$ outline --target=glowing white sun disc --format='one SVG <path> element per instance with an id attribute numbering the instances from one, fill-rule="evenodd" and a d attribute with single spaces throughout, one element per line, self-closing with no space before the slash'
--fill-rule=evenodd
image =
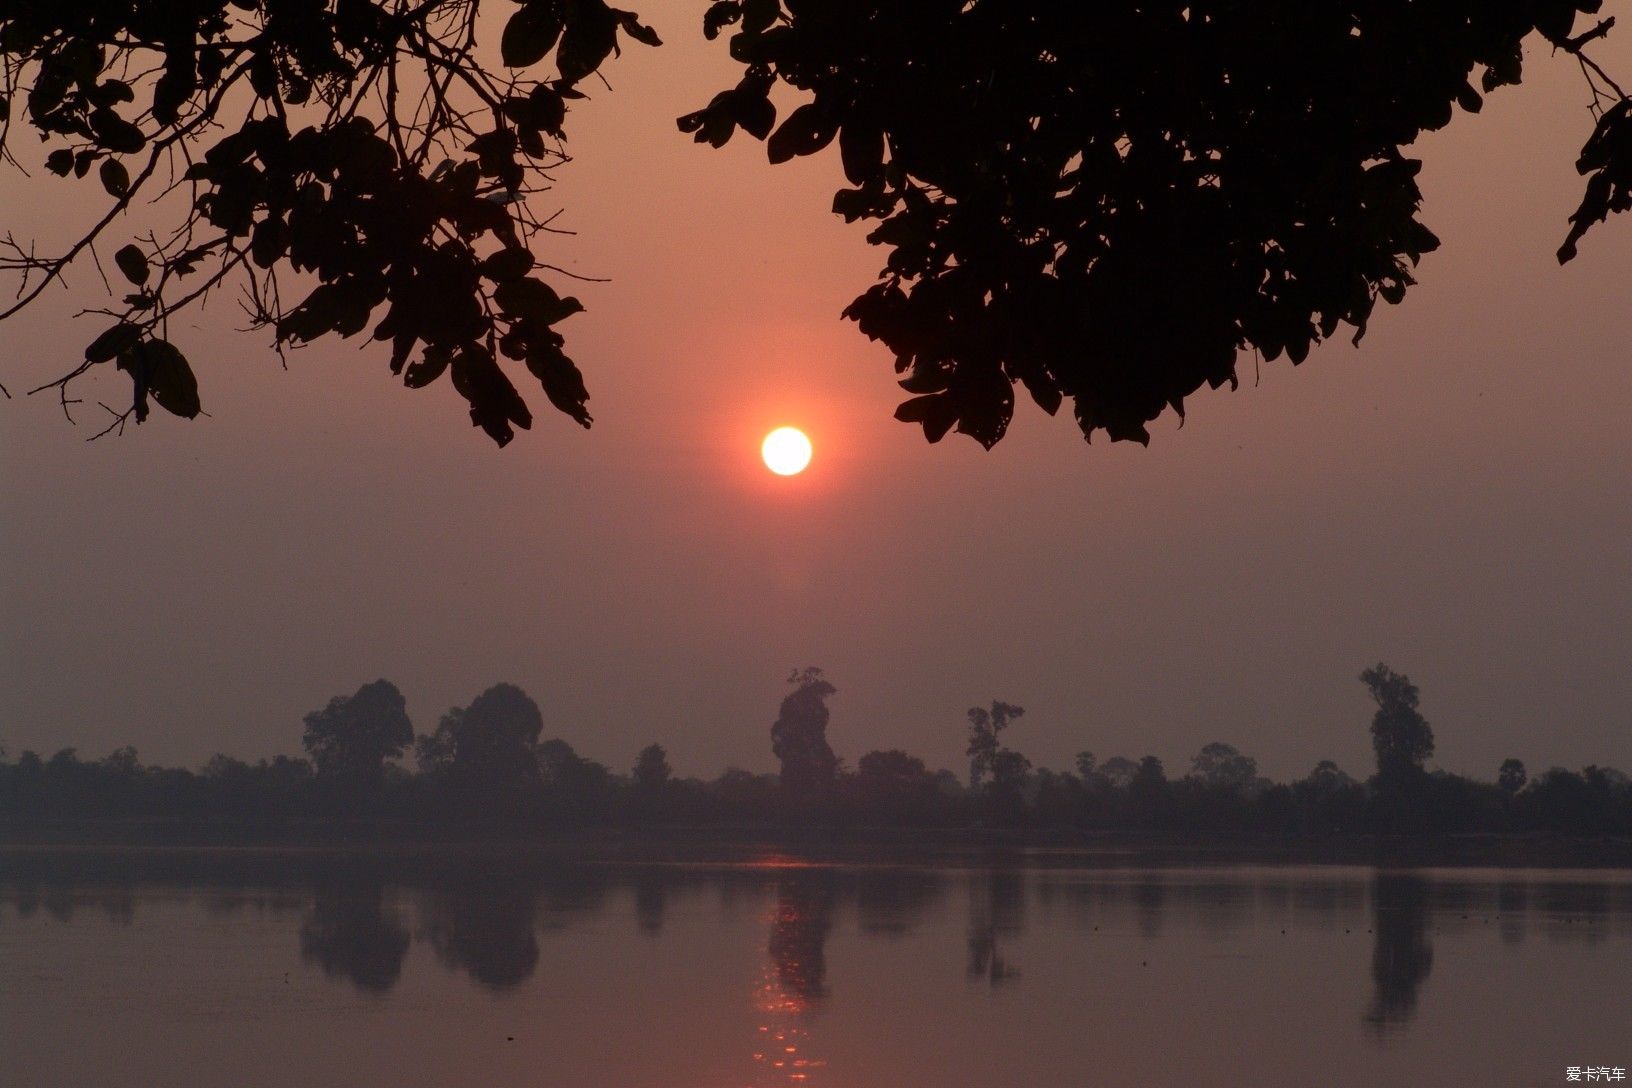
<path id="1" fill-rule="evenodd" d="M 761 451 L 764 462 L 771 471 L 781 476 L 791 476 L 802 472 L 810 462 L 813 450 L 810 440 L 802 431 L 793 427 L 780 427 L 769 433 L 763 441 Z"/>

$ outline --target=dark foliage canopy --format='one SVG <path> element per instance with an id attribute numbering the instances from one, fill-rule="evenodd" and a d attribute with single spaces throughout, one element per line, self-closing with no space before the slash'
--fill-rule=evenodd
<path id="1" fill-rule="evenodd" d="M 1016 775 L 1024 773 L 1024 757 L 1003 748 L 999 734 L 1025 713 L 1024 708 L 994 700 L 989 709 L 978 706 L 969 708 L 966 714 L 969 725 L 969 737 L 965 753 L 970 760 L 969 781 L 971 789 L 978 789 L 986 778 L 1010 780 Z"/>
<path id="2" fill-rule="evenodd" d="M 253 326 L 271 330 L 276 348 L 362 333 L 390 344 L 390 369 L 412 388 L 449 376 L 476 424 L 502 446 L 533 417 L 501 359 L 520 363 L 556 408 L 588 427 L 587 390 L 556 326 L 583 307 L 545 282 L 535 240 L 548 229 L 528 201 L 548 185 L 547 169 L 565 162 L 563 121 L 583 82 L 627 39 L 660 44 L 635 15 L 597 0 L 528 0 L 509 16 L 501 38 L 502 69 L 488 71 L 477 59 L 477 0 L 11 0 L 0 14 L 0 56 L 8 114 L 44 137 L 43 165 L 72 184 L 99 185 L 110 201 L 106 214 L 67 253 L 46 258 L 12 238 L 1 266 L 20 275 L 23 292 L 0 320 L 29 304 L 93 243 L 115 244 L 126 207 L 169 190 L 185 193 L 182 218 L 170 230 L 123 242 L 113 259 L 129 290 L 75 367 L 55 384 L 68 407 L 67 384 L 96 365 L 112 362 L 133 380 L 133 403 L 110 427 L 147 417 L 150 402 L 189 419 L 202 408 L 191 362 L 168 337 L 170 316 L 228 283 L 241 288 Z M 30 169 L 41 164 L 7 127 L 4 151 Z"/>
<path id="3" fill-rule="evenodd" d="M 1434 753 L 1434 739 L 1430 725 L 1418 709 L 1419 691 L 1406 675 L 1392 671 L 1386 664 L 1380 663 L 1361 672 L 1360 679 L 1367 688 L 1378 708 L 1374 715 L 1371 730 L 1379 777 L 1386 782 L 1400 781 L 1421 773 L 1423 762 Z"/>
<path id="4" fill-rule="evenodd" d="M 399 757 L 415 740 L 403 695 L 393 683 L 382 679 L 363 685 L 352 696 L 336 696 L 322 709 L 305 715 L 302 745 L 311 757 L 319 775 L 350 780 L 357 785 L 378 784 L 384 776 L 385 761 Z"/>
<path id="5" fill-rule="evenodd" d="M 1399 302 L 1437 238 L 1421 221 L 1412 142 L 1521 76 L 1521 42 L 1536 34 L 1582 67 L 1597 120 L 1576 166 L 1588 182 L 1558 254 L 1568 261 L 1589 227 L 1632 204 L 1632 101 L 1587 53 L 1614 20 L 1578 27 L 1601 0 L 1256 0 L 1071 3 L 1043 0 L 720 0 L 705 10 L 705 36 L 726 34 L 744 77 L 678 123 L 699 141 L 722 146 L 739 127 L 764 142 L 773 164 L 837 144 L 848 181 L 833 208 L 889 252 L 880 278 L 844 312 L 891 350 L 909 398 L 896 413 L 936 441 L 954 428 L 991 447 L 1007 430 L 1018 383 L 1050 414 L 1068 400 L 1083 434 L 1147 441 L 1147 423 L 1203 386 L 1233 385 L 1242 350 L 1298 361 L 1345 325 L 1358 341 L 1378 301 Z M 583 307 L 548 282 L 537 197 L 564 156 L 564 123 L 590 78 L 625 40 L 661 44 L 636 15 L 598 0 L 523 0 L 486 25 L 476 0 L 13 0 L 0 7 L 0 152 L 18 168 L 47 171 L 107 202 L 87 233 L 59 254 L 7 234 L 0 263 L 19 289 L 0 321 L 29 306 L 79 258 L 108 251 L 121 284 L 82 356 L 51 384 L 69 410 L 73 380 L 110 362 L 131 381 L 132 398 L 105 430 L 160 409 L 190 419 L 203 407 L 194 367 L 170 332 L 172 315 L 230 289 L 277 349 L 360 333 L 389 344 L 389 368 L 415 389 L 449 376 L 476 425 L 502 446 L 534 419 L 516 379 L 586 427 L 588 391 L 557 326 Z M 166 193 L 169 223 L 135 238 L 126 211 Z M 783 83 L 803 101 L 780 119 L 770 93 Z M 499 63 L 486 62 L 477 27 L 492 25 Z"/>
<path id="6" fill-rule="evenodd" d="M 824 678 L 821 668 L 808 667 L 793 671 L 787 682 L 795 689 L 782 701 L 778 717 L 771 727 L 772 750 L 781 765 L 781 783 L 793 795 L 804 798 L 817 798 L 831 793 L 837 780 L 838 760 L 825 735 L 830 716 L 825 700 L 838 690 Z"/>
<path id="7" fill-rule="evenodd" d="M 524 691 L 512 684 L 498 683 L 477 696 L 467 708 L 451 708 L 441 719 L 435 732 L 416 741 L 416 756 L 422 770 L 447 777 L 461 789 L 494 795 L 526 789 L 540 781 L 540 766 L 534 752 L 544 723 L 538 706 Z"/>
<path id="8" fill-rule="evenodd" d="M 877 221 L 869 240 L 890 250 L 880 278 L 845 313 L 892 350 L 909 399 L 895 413 L 936 441 L 953 428 L 991 447 L 1010 424 L 1017 382 L 1051 415 L 1068 398 L 1083 434 L 1148 441 L 1146 424 L 1202 386 L 1234 385 L 1240 349 L 1302 362 L 1313 345 L 1347 325 L 1358 342 L 1379 299 L 1397 304 L 1413 281 L 1410 269 L 1439 242 L 1419 218 L 1418 161 L 1404 152 L 1420 134 L 1482 107 L 1482 95 L 1521 79 L 1521 41 L 1534 32 L 1581 61 L 1599 120 L 1577 166 L 1590 181 L 1558 257 L 1568 261 L 1589 226 L 1632 204 L 1632 102 L 1582 51 L 1612 20 L 1574 36 L 1576 14 L 1596 12 L 1600 0 L 1350 0 L 1331 4 L 1291 0 L 1117 0 L 1085 6 L 1048 0 L 720 0 L 704 20 L 710 37 L 731 26 L 730 54 L 746 66 L 743 80 L 679 123 L 699 140 L 721 146 L 738 127 L 765 141 L 772 163 L 838 144 L 848 181 L 833 206 L 845 219 Z M 780 81 L 811 97 L 778 124 L 767 94 Z"/>

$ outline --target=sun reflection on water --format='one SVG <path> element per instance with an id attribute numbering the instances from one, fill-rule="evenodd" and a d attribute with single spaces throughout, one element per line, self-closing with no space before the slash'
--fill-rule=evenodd
<path id="1" fill-rule="evenodd" d="M 826 997 L 824 944 L 831 925 L 832 893 L 822 883 L 789 876 L 779 882 L 777 903 L 769 918 L 768 962 L 758 976 L 753 993 L 755 1011 L 760 1015 L 753 1057 L 757 1084 L 813 1084 L 816 1072 L 828 1066 L 825 1059 L 813 1056 L 810 1020 Z"/>

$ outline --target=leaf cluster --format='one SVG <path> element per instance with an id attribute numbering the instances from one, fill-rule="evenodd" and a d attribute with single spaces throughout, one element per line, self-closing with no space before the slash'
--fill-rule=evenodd
<path id="1" fill-rule="evenodd" d="M 546 282 L 533 242 L 549 226 L 529 208 L 529 198 L 547 188 L 547 169 L 564 162 L 564 122 L 578 85 L 619 49 L 619 37 L 660 44 L 635 15 L 597 0 L 528 0 L 507 18 L 500 45 L 508 71 L 487 71 L 474 58 L 479 0 L 86 0 L 74 3 L 19 0 L 0 12 L 1 103 L 21 99 L 20 119 L 45 141 L 44 165 L 67 180 L 84 179 L 93 168 L 113 207 L 65 254 L 46 258 L 7 239 L 14 256 L 0 263 L 24 282 L 16 313 L 123 219 L 121 213 L 148 184 L 186 193 L 187 209 L 179 228 L 120 246 L 113 263 L 135 289 L 70 373 L 45 387 L 66 390 L 70 380 L 111 359 L 133 380 L 133 406 L 115 418 L 146 418 L 148 397 L 181 416 L 199 414 L 197 384 L 186 358 L 165 337 L 169 317 L 235 275 L 253 325 L 271 329 L 277 348 L 363 333 L 390 344 L 390 370 L 416 389 L 449 375 L 473 422 L 502 446 L 533 417 L 503 360 L 521 364 L 555 408 L 588 427 L 587 390 L 556 326 L 583 306 Z M 541 64 L 553 49 L 555 75 L 536 79 L 518 70 Z"/>
<path id="2" fill-rule="evenodd" d="M 1577 14 L 1596 11 L 1599 0 L 1347 0 L 1335 4 L 1283 0 L 1114 0 L 1087 6 L 1046 0 L 718 0 L 703 17 L 706 36 L 726 34 L 744 78 L 678 124 L 700 142 L 721 146 L 740 128 L 764 142 L 772 163 L 838 146 L 849 186 L 835 194 L 834 212 L 872 225 L 867 240 L 889 251 L 879 279 L 844 311 L 866 334 L 890 347 L 908 399 L 895 413 L 936 441 L 954 429 L 992 447 L 1008 429 L 1018 384 L 1050 415 L 1068 400 L 1082 433 L 1148 442 L 1148 423 L 1202 387 L 1234 386 L 1242 350 L 1301 363 L 1315 345 L 1347 327 L 1358 342 L 1379 300 L 1397 304 L 1414 282 L 1412 268 L 1440 243 L 1420 218 L 1419 161 L 1406 152 L 1421 134 L 1481 108 L 1484 94 L 1522 78 L 1522 41 L 1532 33 L 1573 54 L 1601 30 L 1570 38 Z M 1632 201 L 1632 127 L 1624 98 L 1605 114 L 1580 163 L 1592 180 L 1561 257 L 1567 259 L 1584 229 Z M 770 94 L 781 82 L 807 98 L 779 122 Z"/>

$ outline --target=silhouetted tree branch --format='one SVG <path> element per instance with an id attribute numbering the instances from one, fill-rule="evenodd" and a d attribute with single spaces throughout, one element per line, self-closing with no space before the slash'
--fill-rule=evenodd
<path id="1" fill-rule="evenodd" d="M 1533 33 L 1578 59 L 1592 89 L 1597 125 L 1577 165 L 1589 182 L 1558 257 L 1569 261 L 1586 229 L 1632 204 L 1632 102 L 1585 50 L 1609 31 L 1612 19 L 1571 37 L 1577 12 L 1597 12 L 1600 0 L 1441 0 L 1435 3 L 1115 2 L 1085 6 L 1045 0 L 823 0 L 718 0 L 703 17 L 708 38 L 731 26 L 730 55 L 745 66 L 742 80 L 678 123 L 699 141 L 722 146 L 739 127 L 765 143 L 772 164 L 837 145 L 850 184 L 833 198 L 836 214 L 877 223 L 868 240 L 890 251 L 878 281 L 844 312 L 892 350 L 908 399 L 895 413 L 936 442 L 953 428 L 991 447 L 1006 433 L 1017 382 L 1051 415 L 1069 398 L 1082 433 L 1148 442 L 1147 423 L 1200 388 L 1236 384 L 1239 351 L 1301 363 L 1314 345 L 1348 325 L 1358 343 L 1379 300 L 1397 304 L 1414 281 L 1411 269 L 1440 242 L 1419 219 L 1418 160 L 1405 154 L 1420 134 L 1482 107 L 1483 95 L 1521 79 L 1523 41 Z M 779 123 L 769 92 L 780 82 L 808 97 Z"/>
<path id="2" fill-rule="evenodd" d="M 1083 434 L 1148 441 L 1147 423 L 1200 388 L 1236 384 L 1240 351 L 1300 361 L 1344 325 L 1358 342 L 1378 301 L 1399 303 L 1437 238 L 1420 220 L 1413 141 L 1522 76 L 1522 42 L 1534 34 L 1577 61 L 1590 89 L 1595 126 L 1576 165 L 1588 181 L 1558 255 L 1567 262 L 1590 227 L 1632 204 L 1632 100 L 1588 50 L 1612 29 L 1613 17 L 1574 33 L 1577 14 L 1597 12 L 1600 0 L 1443 0 L 1436 4 L 1116 2 L 1085 7 L 1045 0 L 718 0 L 703 15 L 705 37 L 726 31 L 744 77 L 679 123 L 699 141 L 722 146 L 739 127 L 764 142 L 773 164 L 837 144 L 850 185 L 834 197 L 835 213 L 877 223 L 868 240 L 890 251 L 879 279 L 844 312 L 892 350 L 909 399 L 895 413 L 936 441 L 955 428 L 990 447 L 1007 431 L 1018 383 L 1050 414 L 1068 399 Z M 231 286 L 278 351 L 332 335 L 390 340 L 390 367 L 415 389 L 449 374 L 476 424 L 501 445 L 533 418 L 503 359 L 522 364 L 556 408 L 588 427 L 587 390 L 555 326 L 582 307 L 545 282 L 537 236 L 554 228 L 532 206 L 565 156 L 562 125 L 580 86 L 626 38 L 657 46 L 656 33 L 604 0 L 526 0 L 505 17 L 499 70 L 478 57 L 481 0 L 14 0 L 0 17 L 0 155 L 25 170 L 12 129 L 19 122 L 46 139 L 46 169 L 82 180 L 94 169 L 110 205 L 74 243 L 50 255 L 8 233 L 0 247 L 0 269 L 18 280 L 12 317 L 104 242 L 129 288 L 77 363 L 34 391 L 56 390 L 66 414 L 73 381 L 108 362 L 129 376 L 133 398 L 98 435 L 146 418 L 151 403 L 188 418 L 202 411 L 194 368 L 170 336 L 169 317 Z M 175 195 L 168 229 L 132 240 L 118 234 L 137 196 Z M 769 95 L 779 82 L 809 96 L 780 122 Z M 553 53 L 554 77 L 531 75 Z"/>
<path id="3" fill-rule="evenodd" d="M 56 389 L 67 412 L 71 382 L 110 361 L 132 380 L 132 405 L 99 434 L 145 419 L 151 402 L 188 419 L 202 410 L 194 367 L 171 338 L 170 318 L 228 284 L 240 287 L 251 327 L 271 330 L 275 349 L 364 331 L 391 344 L 390 369 L 418 389 L 449 373 L 475 424 L 502 445 L 533 416 L 499 359 L 522 362 L 554 406 L 588 427 L 587 391 L 554 326 L 583 308 L 537 276 L 536 235 L 552 229 L 532 201 L 549 186 L 548 170 L 567 161 L 561 141 L 569 101 L 584 97 L 576 87 L 618 49 L 619 34 L 655 46 L 658 37 L 634 15 L 597 0 L 527 0 L 507 18 L 500 45 L 505 68 L 490 71 L 477 60 L 479 0 L 16 0 L 0 16 L 0 154 L 22 169 L 12 125 L 20 119 L 47 142 L 43 165 L 54 174 L 83 181 L 93 168 L 110 204 L 63 252 L 44 255 L 9 233 L 0 245 L 0 271 L 16 276 L 17 295 L 0 322 L 29 307 L 84 254 L 121 241 L 112 261 L 130 289 L 76 364 L 34 392 Z M 129 241 L 117 234 L 138 196 L 170 209 L 172 227 Z M 554 78 L 524 75 L 555 51 Z"/>

